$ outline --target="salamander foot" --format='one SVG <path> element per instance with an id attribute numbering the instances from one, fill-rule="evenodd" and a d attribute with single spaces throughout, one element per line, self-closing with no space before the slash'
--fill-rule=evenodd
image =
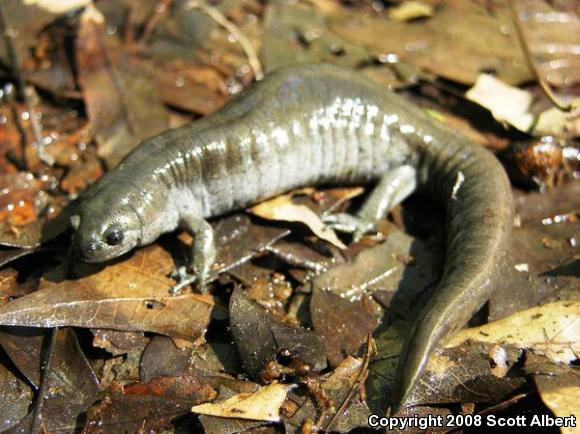
<path id="1" fill-rule="evenodd" d="M 353 241 L 359 241 L 362 237 L 364 235 L 368 233 L 376 232 L 376 222 L 367 220 L 357 216 L 345 213 L 339 213 L 335 214 L 330 214 L 322 217 L 323 222 L 329 227 L 340 232 L 349 233 L 353 234 Z"/>
<path id="2" fill-rule="evenodd" d="M 187 272 L 187 268 L 185 266 L 181 266 L 169 274 L 171 278 L 178 282 L 168 291 L 172 295 L 177 295 L 181 294 L 182 290 L 186 287 L 193 284 L 198 280 L 196 275 Z"/>

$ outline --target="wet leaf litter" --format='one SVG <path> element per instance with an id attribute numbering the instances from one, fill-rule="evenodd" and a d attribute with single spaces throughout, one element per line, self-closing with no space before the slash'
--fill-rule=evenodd
<path id="1" fill-rule="evenodd" d="M 482 145 L 495 150 L 511 176 L 517 208 L 509 267 L 501 286 L 467 329 L 432 356 L 410 414 L 516 415 L 525 412 L 563 416 L 575 413 L 579 314 L 578 219 L 580 215 L 577 90 L 580 66 L 572 53 L 579 24 L 573 2 L 517 1 L 515 18 L 505 5 L 455 1 L 388 2 L 280 1 L 213 2 L 206 7 L 178 0 L 57 2 L 8 0 L 0 5 L 3 40 L 0 46 L 0 265 L 0 388 L 13 404 L 0 406 L 1 429 L 11 432 L 41 431 L 130 432 L 146 431 L 209 432 L 270 432 L 349 431 L 366 427 L 370 413 L 383 415 L 392 390 L 397 360 L 404 337 L 440 277 L 444 243 L 444 217 L 438 204 L 418 195 L 393 210 L 374 235 L 355 242 L 320 225 L 325 212 L 355 211 L 367 189 L 330 188 L 292 192 L 245 212 L 214 220 L 219 253 L 211 279 L 211 296 L 188 291 L 171 297 L 169 272 L 186 257 L 191 236 L 171 234 L 110 264 L 98 265 L 75 264 L 73 277 L 67 274 L 69 234 L 67 224 L 79 194 L 142 139 L 214 112 L 258 77 L 256 62 L 267 72 L 294 62 L 330 62 L 350 67 L 418 102 L 431 116 L 450 125 Z M 518 28 L 528 48 L 522 49 Z"/>

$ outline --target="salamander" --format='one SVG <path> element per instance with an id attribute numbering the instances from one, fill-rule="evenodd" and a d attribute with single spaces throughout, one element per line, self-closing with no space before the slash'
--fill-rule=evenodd
<path id="1" fill-rule="evenodd" d="M 422 110 L 395 93 L 387 91 L 357 72 L 328 64 L 285 67 L 270 74 L 217 112 L 179 128 L 167 131 L 144 141 L 127 155 L 118 166 L 104 175 L 83 193 L 78 213 L 70 220 L 76 231 L 73 242 L 81 258 L 89 262 L 106 261 L 154 241 L 162 234 L 181 227 L 193 234 L 191 269 L 203 286 L 215 257 L 213 231 L 207 220 L 301 186 L 327 184 L 377 184 L 356 215 L 336 214 L 325 217 L 328 224 L 359 237 L 375 228 L 376 223 L 393 207 L 419 188 L 435 196 L 446 208 L 447 249 L 444 270 L 436 291 L 410 331 L 400 359 L 394 407 L 413 404 L 407 402 L 434 348 L 458 331 L 487 300 L 494 289 L 512 223 L 512 198 L 509 181 L 501 165 L 489 151 L 468 141 L 444 125 L 433 120 Z"/>

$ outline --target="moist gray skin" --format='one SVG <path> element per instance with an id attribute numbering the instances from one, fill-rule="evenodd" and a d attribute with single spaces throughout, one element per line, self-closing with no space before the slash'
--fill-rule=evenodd
<path id="1" fill-rule="evenodd" d="M 397 390 L 392 408 L 411 404 L 408 400 L 434 348 L 463 327 L 474 313 L 486 302 L 494 288 L 512 220 L 512 198 L 507 175 L 493 155 L 432 120 L 419 108 L 352 71 L 329 65 L 305 65 L 284 68 L 270 75 L 218 112 L 181 128 L 165 132 L 142 143 L 116 167 L 88 189 L 81 202 L 79 215 L 71 220 L 77 230 L 74 243 L 84 260 L 96 262 L 112 259 L 140 245 L 151 243 L 160 235 L 181 226 L 195 235 L 192 264 L 203 286 L 214 258 L 213 235 L 208 219 L 304 185 L 379 183 L 357 216 L 336 215 L 326 219 L 336 228 L 354 232 L 357 237 L 373 228 L 377 220 L 416 188 L 425 189 L 440 200 L 446 207 L 448 242 L 444 271 L 437 290 L 415 323 L 400 359 Z"/>

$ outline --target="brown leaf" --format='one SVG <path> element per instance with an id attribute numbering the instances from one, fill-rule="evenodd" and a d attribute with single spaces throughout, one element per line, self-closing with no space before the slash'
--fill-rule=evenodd
<path id="1" fill-rule="evenodd" d="M 360 252 L 353 260 L 335 267 L 316 277 L 313 282 L 313 292 L 310 310 L 315 330 L 323 336 L 330 363 L 335 367 L 347 354 L 353 354 L 364 343 L 366 335 L 373 332 L 380 323 L 384 310 L 378 305 L 377 301 L 403 315 L 410 316 L 417 308 L 417 297 L 438 279 L 437 261 L 424 244 L 399 231 L 395 231 L 389 235 L 385 242 Z"/>
<path id="2" fill-rule="evenodd" d="M 173 419 L 187 412 L 188 406 L 186 402 L 178 403 L 160 398 L 145 396 L 135 396 L 131 395 L 120 397 L 106 397 L 102 400 L 88 412 L 86 423 L 82 434 L 91 434 L 115 432 L 139 432 L 140 428 L 153 431 L 171 427 Z"/>
<path id="3" fill-rule="evenodd" d="M 0 364 L 0 393 L 2 397 L 0 401 L 0 431 L 3 432 L 16 424 L 27 415 L 29 407 L 32 401 L 32 390 L 24 381 L 13 374 L 4 364 Z"/>
<path id="4" fill-rule="evenodd" d="M 79 0 L 59 2 L 55 1 L 42 1 L 40 0 L 24 2 L 19 0 L 8 0 L 3 2 L 2 6 L 4 17 L 6 24 L 10 29 L 16 54 L 21 59 L 26 59 L 30 54 L 30 48 L 35 46 L 37 42 L 36 38 L 38 33 L 46 26 L 60 16 L 82 6 L 90 2 L 87 0 Z M 11 65 L 10 58 L 7 52 L 6 44 L 1 44 L 0 49 L 0 57 L 5 65 Z"/>
<path id="5" fill-rule="evenodd" d="M 579 224 L 566 218 L 569 214 L 580 212 L 580 182 L 571 182 L 560 187 L 552 189 L 546 193 L 514 191 L 518 225 L 513 229 L 509 251 L 508 271 L 491 297 L 489 303 L 489 320 L 497 320 L 519 311 L 551 300 L 572 298 L 579 299 L 578 290 L 578 273 L 575 273 L 573 263 L 578 254 L 577 236 Z M 567 291 L 571 292 L 569 297 L 563 294 Z"/>
<path id="6" fill-rule="evenodd" d="M 296 222 L 302 223 L 309 227 L 312 232 L 322 239 L 340 248 L 346 248 L 346 246 L 341 242 L 334 231 L 326 226 L 315 212 L 307 206 L 293 203 L 292 200 L 292 194 L 282 195 L 251 207 L 249 211 L 256 215 L 269 220 Z"/>
<path id="7" fill-rule="evenodd" d="M 530 79 L 531 74 L 524 59 L 513 28 L 506 3 L 494 3 L 492 13 L 480 2 L 446 2 L 445 7 L 437 9 L 434 15 L 420 25 L 414 22 L 398 22 L 387 20 L 380 14 L 368 14 L 365 10 L 349 8 L 329 17 L 331 30 L 337 35 L 350 42 L 365 47 L 374 56 L 391 55 L 439 76 L 466 84 L 473 84 L 481 71 L 494 71 L 498 78 L 510 84 L 522 83 Z"/>
<path id="8" fill-rule="evenodd" d="M 18 276 L 18 272 L 13 269 L 7 268 L 0 270 L 0 306 L 5 304 L 15 298 L 21 297 L 35 290 L 34 285 L 30 282 L 19 283 L 17 280 Z"/>
<path id="9" fill-rule="evenodd" d="M 41 376 L 41 352 L 43 343 L 47 335 L 47 330 L 23 327 L 13 327 L 9 328 L 5 327 L 0 332 L 0 345 L 7 354 L 18 369 L 28 380 L 33 385 L 37 388 L 40 388 Z"/>
<path id="10" fill-rule="evenodd" d="M 107 267 L 101 271 L 80 279 L 54 282 L 44 279 L 39 291 L 16 300 L 0 308 L 0 325 L 22 325 L 39 327 L 72 326 L 133 331 L 149 331 L 196 341 L 203 337 L 214 305 L 213 296 L 189 293 L 178 296 L 169 295 L 168 290 L 174 282 L 166 276 L 174 267 L 171 256 L 157 245 L 138 250 L 127 260 Z"/>
<path id="11" fill-rule="evenodd" d="M 134 332 L 100 329 L 91 330 L 94 336 L 93 343 L 95 347 L 103 348 L 115 356 L 122 354 L 125 354 L 131 351 L 142 351 L 149 342 L 150 338 L 145 336 L 143 332 Z"/>
<path id="12" fill-rule="evenodd" d="M 232 374 L 242 374 L 239 360 L 232 345 L 228 344 L 207 343 L 195 348 L 177 348 L 170 338 L 162 336 L 155 336 L 146 347 L 141 357 L 140 370 L 140 378 L 146 382 L 156 377 L 163 376 L 199 375 L 203 372 L 207 378 L 212 376 L 219 377 L 224 377 L 226 372 Z M 216 382 L 211 382 L 213 387 L 217 387 Z"/>
<path id="13" fill-rule="evenodd" d="M 99 383 L 93 370 L 80 348 L 76 335 L 72 329 L 67 328 L 56 331 L 57 334 L 49 350 L 52 355 L 52 361 L 49 366 L 50 370 L 45 370 L 43 374 L 43 381 L 45 394 L 42 398 L 40 413 L 43 425 L 49 431 L 72 431 L 79 428 L 77 425 L 80 415 L 86 411 L 98 397 L 101 391 Z M 35 338 L 25 344 L 31 344 L 31 350 L 26 355 L 33 358 L 32 363 L 39 367 L 46 356 L 43 351 L 43 339 Z M 33 422 L 33 411 L 26 418 L 20 421 L 18 425 L 13 428 L 15 432 L 29 432 Z M 40 368 L 35 375 L 40 376 Z M 17 346 L 18 340 L 14 340 Z"/>
<path id="14" fill-rule="evenodd" d="M 132 67 L 128 54 L 124 52 L 116 36 L 107 36 L 105 17 L 91 4 L 85 8 L 80 20 L 80 27 L 77 39 L 77 64 L 79 80 L 82 87 L 89 117 L 99 148 L 99 155 L 104 158 L 109 168 L 113 167 L 135 146 L 143 139 L 168 129 L 167 114 L 158 97 L 153 83 L 142 73 L 141 69 Z"/>
<path id="15" fill-rule="evenodd" d="M 420 405 L 429 404 L 477 402 L 494 402 L 504 397 L 526 382 L 523 377 L 497 376 L 497 370 L 492 369 L 492 364 L 505 363 L 508 370 L 518 359 L 520 353 L 515 347 L 501 348 L 495 359 L 490 356 L 497 347 L 490 345 L 482 345 L 478 343 L 464 342 L 461 346 L 437 350 L 430 358 L 424 375 L 410 398 L 410 402 Z"/>
<path id="16" fill-rule="evenodd" d="M 146 383 L 131 383 L 124 388 L 124 395 L 147 395 L 164 397 L 168 399 L 179 399 L 186 400 L 190 402 L 205 402 L 213 399 L 218 395 L 204 380 L 190 376 L 174 376 L 170 377 L 158 377 Z"/>
<path id="17" fill-rule="evenodd" d="M 287 2 L 269 2 L 264 13 L 264 30 L 262 56 L 267 71 L 272 71 L 284 66 L 297 63 L 311 63 L 330 62 L 352 67 L 369 62 L 371 56 L 365 47 L 353 40 L 331 31 L 328 27 L 327 18 L 316 11 L 313 6 L 304 2 L 291 3 Z M 336 8 L 335 10 L 346 12 L 344 8 Z M 351 13 L 350 7 L 347 13 Z"/>
<path id="18" fill-rule="evenodd" d="M 56 187 L 56 180 L 48 176 L 42 179 L 36 178 L 32 173 L 20 172 L 12 175 L 0 175 L 0 188 L 3 192 L 0 196 L 0 244 L 7 246 L 30 248 L 37 246 L 42 238 L 42 229 L 46 220 L 45 211 L 52 201 L 51 196 L 46 192 Z"/>
<path id="19" fill-rule="evenodd" d="M 570 88 L 580 83 L 580 60 L 575 50 L 577 46 L 580 32 L 580 19 L 578 15 L 577 5 L 575 1 L 548 2 L 540 0 L 529 0 L 515 4 L 527 44 L 544 77 L 551 85 L 564 88 Z"/>
<path id="20" fill-rule="evenodd" d="M 201 115 L 206 115 L 214 112 L 225 104 L 229 97 L 224 78 L 216 68 L 209 65 L 199 65 L 183 64 L 183 62 L 173 62 L 168 64 L 165 62 L 161 64 L 152 64 L 148 67 L 153 69 L 152 73 L 156 84 L 160 90 L 161 98 L 167 105 Z"/>
<path id="21" fill-rule="evenodd" d="M 279 352 L 284 349 L 289 352 L 291 357 L 309 365 L 313 371 L 320 371 L 326 367 L 326 356 L 322 339 L 312 331 L 301 328 L 294 328 L 275 318 L 254 301 L 247 298 L 242 289 L 236 289 L 230 300 L 230 325 L 234 343 L 246 372 L 252 376 L 257 377 L 269 361 L 275 360 Z"/>

